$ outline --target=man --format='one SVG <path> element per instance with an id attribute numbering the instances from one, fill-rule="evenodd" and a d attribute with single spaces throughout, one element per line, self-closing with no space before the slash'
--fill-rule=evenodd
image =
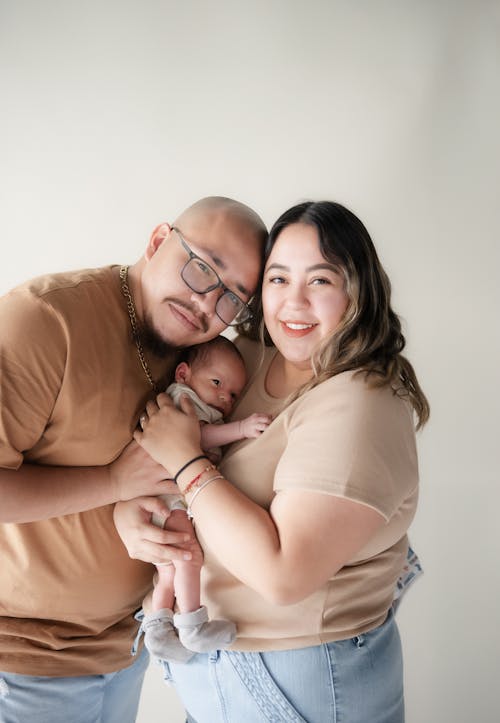
<path id="1" fill-rule="evenodd" d="M 204 198 L 183 212 L 173 225 L 163 224 L 154 229 L 143 257 L 130 268 L 117 266 L 46 276 L 24 284 L 0 299 L 0 523 L 1 570 L 0 609 L 0 720 L 4 723 L 21 720 L 54 723 L 134 722 L 147 658 L 145 651 L 135 659 L 129 656 L 137 625 L 132 616 L 152 582 L 152 567 L 130 558 L 115 531 L 112 519 L 113 503 L 137 496 L 172 492 L 172 483 L 164 481 L 165 470 L 151 460 L 130 438 L 146 401 L 163 388 L 175 361 L 175 349 L 211 339 L 247 313 L 247 304 L 257 285 L 266 230 L 260 217 L 245 205 L 224 197 Z M 180 557 L 193 542 L 172 531 L 170 542 L 186 548 L 172 548 L 172 557 Z"/>

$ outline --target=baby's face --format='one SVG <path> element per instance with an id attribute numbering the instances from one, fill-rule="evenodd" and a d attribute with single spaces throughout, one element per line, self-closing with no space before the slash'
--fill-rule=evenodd
<path id="1" fill-rule="evenodd" d="M 240 395 L 246 382 L 246 374 L 243 362 L 234 354 L 222 351 L 213 351 L 203 361 L 197 362 L 190 368 L 189 378 L 186 376 L 186 382 L 198 395 L 204 402 L 218 409 L 225 418 L 231 411 L 235 401 Z"/>

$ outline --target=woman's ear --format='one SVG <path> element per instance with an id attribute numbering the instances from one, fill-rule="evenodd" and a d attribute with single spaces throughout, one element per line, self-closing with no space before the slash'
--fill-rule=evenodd
<path id="1" fill-rule="evenodd" d="M 148 245 L 145 252 L 145 259 L 150 260 L 155 253 L 163 242 L 167 238 L 171 231 L 171 227 L 168 223 L 164 222 L 156 226 L 156 227 L 151 234 Z"/>
<path id="2" fill-rule="evenodd" d="M 190 378 L 191 374 L 191 370 L 189 366 L 186 362 L 182 362 L 177 365 L 175 372 L 175 380 L 177 383 L 181 383 L 185 384 L 189 383 Z"/>

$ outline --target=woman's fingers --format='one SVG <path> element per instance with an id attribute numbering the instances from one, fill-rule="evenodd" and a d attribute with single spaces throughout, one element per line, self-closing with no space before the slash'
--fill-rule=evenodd
<path id="1" fill-rule="evenodd" d="M 173 402 L 170 396 L 164 392 L 161 393 L 156 396 L 156 403 L 159 408 L 170 405 L 171 406 L 173 406 Z"/>
<path id="2" fill-rule="evenodd" d="M 191 417 L 196 416 L 195 408 L 193 402 L 187 394 L 182 394 L 180 398 L 180 407 L 182 411 L 186 414 Z"/>
<path id="3" fill-rule="evenodd" d="M 145 409 L 148 418 L 158 412 L 158 405 L 156 401 L 157 400 L 149 400 L 146 405 L 146 411 Z"/>

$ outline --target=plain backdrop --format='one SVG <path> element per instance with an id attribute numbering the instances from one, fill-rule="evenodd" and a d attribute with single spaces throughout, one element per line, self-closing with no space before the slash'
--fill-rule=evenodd
<path id="1" fill-rule="evenodd" d="M 0 0 L 0 64 L 1 82 L 0 185 L 1 294 L 23 279 L 50 271 L 135 261 L 145 249 L 150 231 L 161 221 L 174 219 L 191 201 L 211 194 L 230 195 L 254 207 L 269 225 L 286 208 L 304 199 L 333 199 L 353 209 L 367 225 L 393 282 L 395 310 L 402 316 L 410 355 L 432 406 L 431 422 L 419 438 L 422 500 L 410 536 L 426 570 L 405 599 L 398 614 L 404 649 L 408 723 L 493 723 L 499 720 L 499 550 L 496 527 L 500 497 L 498 478 L 499 244 L 500 14 L 498 1 L 317 1 L 275 0 L 231 1 L 89 0 Z M 137 719 L 141 723 L 177 723 L 185 719 L 174 691 L 162 683 L 159 669 L 150 666 Z"/>

